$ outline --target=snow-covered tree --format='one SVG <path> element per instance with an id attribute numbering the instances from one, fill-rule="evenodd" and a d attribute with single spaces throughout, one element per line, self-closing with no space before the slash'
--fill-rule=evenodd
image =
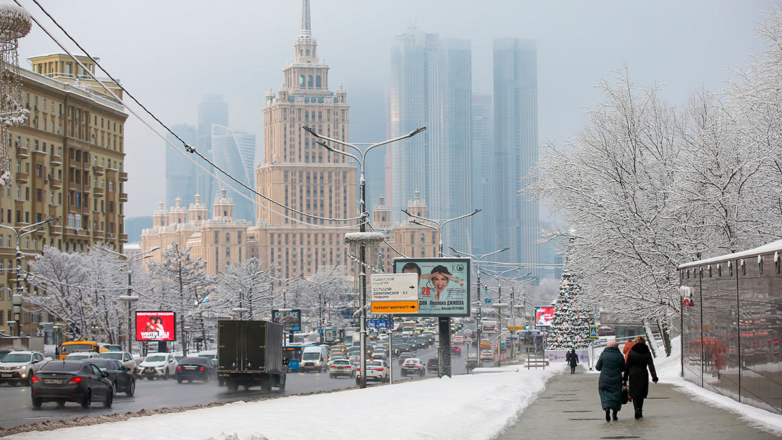
<path id="1" fill-rule="evenodd" d="M 578 349 L 588 347 L 590 341 L 588 328 L 596 322 L 591 312 L 581 309 L 577 302 L 578 297 L 582 294 L 582 289 L 578 282 L 578 277 L 568 272 L 563 272 L 560 287 L 560 293 L 554 305 L 555 309 L 552 325 L 547 334 L 547 349 L 554 350 L 565 350 L 574 348 Z"/>
<path id="2" fill-rule="evenodd" d="M 180 325 L 180 334 L 185 335 L 185 323 L 197 320 L 203 329 L 203 313 L 211 308 L 208 299 L 214 290 L 216 278 L 205 273 L 206 262 L 191 257 L 188 249 L 182 250 L 178 243 L 174 242 L 163 254 L 162 263 L 151 262 L 149 266 L 154 280 L 151 294 L 153 303 L 157 310 L 173 309 L 178 312 Z M 186 355 L 186 347 L 183 343 L 184 350 Z"/>
<path id="3" fill-rule="evenodd" d="M 25 303 L 30 304 L 52 315 L 65 326 L 65 330 L 69 337 L 103 341 L 116 343 L 125 331 L 125 314 L 117 297 L 127 292 L 126 264 L 115 254 L 104 251 L 104 245 L 95 245 L 89 253 L 75 252 L 62 252 L 55 248 L 45 247 L 42 253 L 31 264 L 31 273 L 27 274 L 30 284 L 36 287 L 34 292 L 25 292 L 23 299 Z"/>
<path id="4" fill-rule="evenodd" d="M 262 268 L 263 263 L 256 258 L 250 258 L 234 266 L 230 265 L 220 274 L 217 298 L 220 302 L 220 306 L 224 309 L 224 313 L 230 313 L 235 308 L 242 308 L 248 310 L 242 315 L 244 319 L 270 318 L 272 306 L 272 289 L 270 275 Z"/>

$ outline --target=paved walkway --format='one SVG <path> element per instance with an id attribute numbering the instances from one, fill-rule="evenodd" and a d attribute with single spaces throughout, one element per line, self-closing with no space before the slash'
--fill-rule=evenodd
<path id="1" fill-rule="evenodd" d="M 576 374 L 565 373 L 554 377 L 548 382 L 546 390 L 524 411 L 517 422 L 506 430 L 498 439 L 504 440 L 529 439 L 637 439 L 662 440 L 685 439 L 706 439 L 710 440 L 731 439 L 753 440 L 779 438 L 774 435 L 751 426 L 732 412 L 712 407 L 692 399 L 688 395 L 678 391 L 671 385 L 659 384 L 650 384 L 649 398 L 644 401 L 644 418 L 635 421 L 632 403 L 625 404 L 619 413 L 617 422 L 605 422 L 605 412 L 601 409 L 597 388 L 598 375 L 586 373 L 580 366 Z"/>

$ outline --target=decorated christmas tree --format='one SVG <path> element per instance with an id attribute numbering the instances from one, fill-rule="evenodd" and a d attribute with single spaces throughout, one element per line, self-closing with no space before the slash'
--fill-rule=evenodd
<path id="1" fill-rule="evenodd" d="M 594 324 L 594 318 L 590 312 L 578 309 L 576 300 L 582 291 L 576 276 L 567 272 L 563 272 L 559 296 L 554 305 L 555 309 L 552 325 L 547 334 L 547 350 L 568 350 L 574 348 L 578 349 L 588 347 L 590 341 L 589 334 L 589 327 Z"/>

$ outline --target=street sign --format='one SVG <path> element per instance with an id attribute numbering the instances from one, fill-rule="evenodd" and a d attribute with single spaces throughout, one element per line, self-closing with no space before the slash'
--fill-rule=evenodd
<path id="1" fill-rule="evenodd" d="M 419 304 L 417 300 L 411 301 L 372 301 L 371 312 L 377 314 L 414 314 L 419 312 Z"/>
<path id="2" fill-rule="evenodd" d="M 371 274 L 371 301 L 417 301 L 418 297 L 417 287 L 418 281 L 418 275 L 414 273 L 400 273 L 396 274 Z"/>
<path id="3" fill-rule="evenodd" d="M 319 334 L 323 334 L 323 329 L 321 328 L 319 328 L 318 331 Z"/>
<path id="4" fill-rule="evenodd" d="M 380 330 L 387 330 L 393 327 L 393 320 L 385 319 L 367 319 L 367 328 L 375 329 Z"/>
<path id="5" fill-rule="evenodd" d="M 598 326 L 596 325 L 590 325 L 589 332 L 590 330 L 590 338 L 598 338 Z"/>
<path id="6" fill-rule="evenodd" d="M 491 298 L 487 298 L 489 297 L 485 298 L 484 302 L 487 304 L 491 304 L 492 301 Z"/>

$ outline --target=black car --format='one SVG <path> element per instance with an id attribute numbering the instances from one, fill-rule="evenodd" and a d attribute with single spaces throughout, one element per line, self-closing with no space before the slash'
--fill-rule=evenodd
<path id="1" fill-rule="evenodd" d="M 124 392 L 128 396 L 133 396 L 135 392 L 135 377 L 133 376 L 133 372 L 116 360 L 112 359 L 98 359 L 85 360 L 85 363 L 90 363 L 97 366 L 102 371 L 108 374 L 108 379 L 111 381 L 114 388 L 114 394 Z"/>
<path id="2" fill-rule="evenodd" d="M 101 371 L 97 366 L 88 362 L 74 361 L 50 361 L 42 366 L 32 378 L 31 391 L 32 407 L 38 409 L 46 402 L 55 401 L 60 406 L 64 406 L 65 402 L 78 402 L 84 409 L 89 408 L 93 400 L 102 401 L 105 407 L 112 407 L 114 394 L 112 382 L 108 378 L 109 374 Z"/>
<path id="3" fill-rule="evenodd" d="M 212 379 L 217 377 L 217 371 L 211 360 L 212 359 L 200 357 L 186 357 L 181 360 L 177 368 L 175 378 L 176 376 L 177 383 L 181 383 L 185 380 L 190 383 L 194 380 L 198 380 L 207 383 Z"/>

